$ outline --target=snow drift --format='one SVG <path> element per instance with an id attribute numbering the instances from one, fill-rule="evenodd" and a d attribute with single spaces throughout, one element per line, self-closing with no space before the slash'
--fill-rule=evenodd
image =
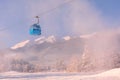
<path id="1" fill-rule="evenodd" d="M 12 72 L 14 71 L 10 72 L 0 73 L 0 79 L 9 80 L 17 80 L 15 79 L 20 80 L 27 80 L 25 79 L 34 80 L 120 80 L 120 75 L 119 77 L 120 73 L 120 68 L 115 68 L 117 69 L 113 69 L 105 72 L 99 73 L 95 74 L 97 73 L 91 74 L 92 73 L 87 74 L 81 73 L 54 73 L 56 72 L 52 73 L 54 72 L 49 73 L 51 72 L 47 73 L 24 73 Z"/>

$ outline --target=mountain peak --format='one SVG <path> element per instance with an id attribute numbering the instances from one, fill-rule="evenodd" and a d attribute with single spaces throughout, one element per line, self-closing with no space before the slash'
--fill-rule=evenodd
<path id="1" fill-rule="evenodd" d="M 46 42 L 50 43 L 54 43 L 56 40 L 56 39 L 53 35 L 48 37 L 47 38 L 43 36 L 34 40 L 36 42 L 40 44 Z"/>
<path id="2" fill-rule="evenodd" d="M 23 47 L 30 42 L 30 40 L 26 40 L 26 41 L 21 42 L 11 47 L 11 49 L 15 49 Z"/>
<path id="3" fill-rule="evenodd" d="M 46 40 L 46 42 L 54 43 L 56 40 L 55 36 L 51 35 L 53 36 L 49 36 Z"/>
<path id="4" fill-rule="evenodd" d="M 70 36 L 66 36 L 62 38 L 65 40 L 66 40 L 66 41 L 71 39 L 71 37 Z"/>

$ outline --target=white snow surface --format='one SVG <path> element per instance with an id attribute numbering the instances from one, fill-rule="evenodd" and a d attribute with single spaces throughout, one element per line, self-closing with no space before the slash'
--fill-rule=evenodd
<path id="1" fill-rule="evenodd" d="M 11 47 L 11 49 L 15 49 L 23 47 L 30 42 L 30 40 L 26 40 L 26 41 L 21 42 Z"/>
<path id="2" fill-rule="evenodd" d="M 53 43 L 56 41 L 55 35 L 54 37 L 53 35 L 49 37 L 46 39 L 46 42 Z"/>
<path id="3" fill-rule="evenodd" d="M 96 35 L 96 33 L 92 33 L 92 34 L 81 35 L 80 38 L 88 38 L 92 37 Z"/>
<path id="4" fill-rule="evenodd" d="M 43 36 L 34 40 L 35 42 L 40 41 L 45 39 L 45 37 Z"/>
<path id="5" fill-rule="evenodd" d="M 58 72 L 60 73 L 52 72 L 48 72 L 34 73 L 20 73 L 12 71 L 10 72 L 0 73 L 0 79 L 3 80 L 120 80 L 120 68 L 115 68 L 117 69 L 114 69 L 100 73 L 94 74 L 93 73 L 91 74 L 74 73 Z"/>
<path id="6" fill-rule="evenodd" d="M 50 43 L 54 43 L 56 40 L 56 39 L 53 35 L 48 37 L 47 38 L 43 36 L 34 40 L 36 42 L 40 44 L 46 42 Z"/>
<path id="7" fill-rule="evenodd" d="M 34 41 L 38 43 L 39 44 L 41 44 L 45 42 L 45 37 L 43 36 L 41 37 L 34 40 Z"/>
<path id="8" fill-rule="evenodd" d="M 69 36 L 63 37 L 64 41 L 65 39 L 66 41 L 71 39 L 71 37 Z"/>

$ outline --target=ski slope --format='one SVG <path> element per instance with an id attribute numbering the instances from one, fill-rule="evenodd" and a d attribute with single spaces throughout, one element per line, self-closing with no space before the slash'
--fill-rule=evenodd
<path id="1" fill-rule="evenodd" d="M 80 73 L 69 73 L 61 72 L 57 73 L 53 72 L 36 73 L 20 73 L 11 71 L 11 72 L 0 73 L 0 80 L 120 80 L 120 68 L 116 69 L 114 69 L 100 73 L 96 74 L 91 74 L 87 75 L 89 74 L 84 75 Z"/>

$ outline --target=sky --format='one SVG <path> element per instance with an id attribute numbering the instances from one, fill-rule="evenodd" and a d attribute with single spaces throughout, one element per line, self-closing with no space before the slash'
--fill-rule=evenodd
<path id="1" fill-rule="evenodd" d="M 71 36 L 78 36 L 84 34 L 88 34 L 99 31 L 99 30 L 103 30 L 107 28 L 113 28 L 120 27 L 120 9 L 119 11 L 120 5 L 120 0 L 75 0 L 70 3 L 63 5 L 60 7 L 48 13 L 42 14 L 40 13 L 43 13 L 52 9 L 70 0 L 0 0 L 0 44 L 1 44 L 0 48 L 7 48 L 19 42 L 29 39 L 37 38 L 40 37 L 40 36 L 33 36 L 29 35 L 29 29 L 31 25 L 35 23 L 35 18 L 34 18 L 37 14 L 40 18 L 40 23 L 42 30 L 42 34 L 41 36 L 49 36 L 53 35 L 59 37 L 70 35 Z"/>

